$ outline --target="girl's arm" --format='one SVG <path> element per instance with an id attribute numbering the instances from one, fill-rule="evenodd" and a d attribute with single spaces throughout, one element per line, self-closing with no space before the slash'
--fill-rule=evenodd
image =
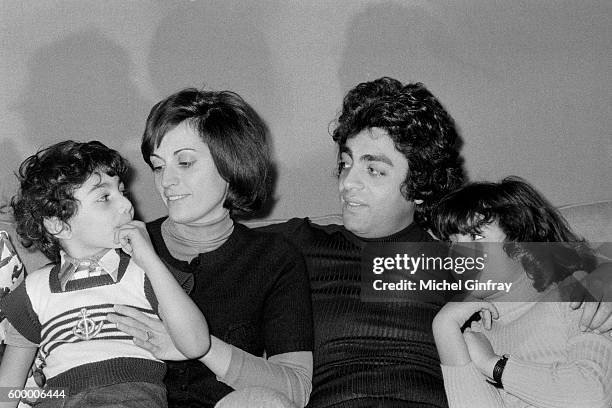
<path id="1" fill-rule="evenodd" d="M 432 328 L 442 365 L 465 365 L 471 361 L 470 354 L 460 328 L 476 313 L 480 313 L 483 318 L 484 324 L 486 328 L 491 328 L 491 319 L 498 319 L 498 314 L 497 309 L 491 303 L 483 301 L 466 301 L 460 302 L 449 302 L 442 308 L 434 318 Z"/>
<path id="2" fill-rule="evenodd" d="M 174 277 L 155 253 L 143 222 L 133 221 L 122 226 L 118 230 L 116 239 L 126 253 L 132 256 L 133 260 L 145 271 L 155 293 L 159 304 L 158 311 L 164 325 L 167 329 L 176 348 L 185 356 L 190 359 L 198 358 L 207 353 L 210 347 L 210 336 L 207 323 L 201 312 L 180 286 Z M 141 340 L 146 340 L 151 337 L 152 333 L 146 330 Z"/>
<path id="3" fill-rule="evenodd" d="M 560 319 L 567 324 L 569 338 L 567 342 L 566 354 L 561 361 L 545 364 L 526 361 L 511 355 L 502 374 L 502 382 L 506 391 L 535 406 L 550 407 L 596 407 L 609 408 L 612 404 L 612 340 L 609 336 L 580 332 L 577 325 L 582 313 L 578 310 L 569 310 L 566 303 L 556 303 L 551 306 L 556 307 L 560 315 Z"/>
<path id="4" fill-rule="evenodd" d="M 20 400 L 14 400 L 8 401 L 8 392 L 11 390 L 22 390 L 25 384 L 29 370 L 31 367 L 37 352 L 37 348 L 33 347 L 19 347 L 6 345 L 0 366 L 0 391 L 3 395 L 0 395 L 0 407 L 5 408 L 15 408 L 18 404 Z"/>
<path id="5" fill-rule="evenodd" d="M 434 337 L 440 358 L 446 393 L 450 408 L 492 407 L 503 407 L 504 405 L 498 391 L 492 386 L 486 382 L 483 376 L 471 360 L 469 352 L 461 330 L 466 321 L 475 313 L 479 312 L 486 317 L 485 325 L 489 327 L 491 323 L 490 319 L 498 317 L 497 311 L 493 305 L 487 302 L 450 302 L 437 313 L 432 325 Z"/>

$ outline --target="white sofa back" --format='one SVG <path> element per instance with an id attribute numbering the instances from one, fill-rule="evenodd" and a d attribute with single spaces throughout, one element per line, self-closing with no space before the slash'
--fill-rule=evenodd
<path id="1" fill-rule="evenodd" d="M 570 225 L 577 233 L 593 243 L 598 247 L 603 243 L 609 248 L 612 244 L 612 201 L 567 205 L 559 208 L 564 217 L 567 219 Z M 6 215 L 0 219 L 0 230 L 6 230 L 12 238 L 13 243 L 28 271 L 37 269 L 49 261 L 39 251 L 24 248 L 20 243 L 16 236 L 14 225 Z M 341 224 L 342 220 L 341 216 L 336 214 L 317 217 L 312 217 L 311 220 L 315 223 L 323 225 L 332 224 Z M 253 221 L 245 223 L 251 227 L 255 227 L 287 221 L 283 219 L 275 220 Z"/>

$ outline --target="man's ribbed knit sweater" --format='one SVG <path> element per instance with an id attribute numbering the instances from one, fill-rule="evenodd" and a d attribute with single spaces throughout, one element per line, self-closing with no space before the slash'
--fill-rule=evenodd
<path id="1" fill-rule="evenodd" d="M 282 233 L 299 246 L 305 257 L 310 278 L 315 334 L 313 392 L 308 406 L 313 408 L 336 407 L 447 407 L 438 357 L 431 328 L 432 320 L 444 302 L 443 298 L 429 302 L 364 302 L 361 298 L 361 250 L 366 242 L 340 226 L 319 227 L 303 219 L 293 219 L 286 223 L 269 226 L 264 229 Z M 374 241 L 387 242 L 434 242 L 427 232 L 413 224 L 394 235 Z"/>

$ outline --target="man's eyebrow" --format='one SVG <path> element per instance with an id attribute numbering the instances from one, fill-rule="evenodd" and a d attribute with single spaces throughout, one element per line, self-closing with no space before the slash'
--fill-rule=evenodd
<path id="1" fill-rule="evenodd" d="M 360 161 L 369 162 L 381 162 L 393 167 L 393 162 L 386 155 L 382 154 L 365 154 L 360 157 Z"/>

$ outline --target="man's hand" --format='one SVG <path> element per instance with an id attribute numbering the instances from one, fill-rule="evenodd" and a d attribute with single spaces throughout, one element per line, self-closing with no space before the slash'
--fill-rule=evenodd
<path id="1" fill-rule="evenodd" d="M 583 331 L 590 330 L 596 333 L 609 333 L 612 329 L 612 263 L 607 262 L 600 265 L 589 274 L 585 274 L 576 284 L 572 286 L 570 297 L 571 302 L 570 307 L 576 309 L 583 305 L 582 316 L 580 322 L 580 326 Z"/>

